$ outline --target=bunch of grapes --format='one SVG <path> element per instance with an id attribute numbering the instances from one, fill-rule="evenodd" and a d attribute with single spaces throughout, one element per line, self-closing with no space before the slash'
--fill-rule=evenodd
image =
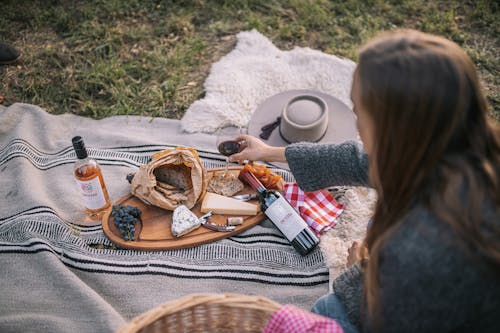
<path id="1" fill-rule="evenodd" d="M 120 231 L 122 238 L 127 241 L 133 241 L 135 232 L 135 226 L 137 222 L 140 218 L 141 211 L 136 207 L 132 206 L 128 206 L 114 205 L 112 208 L 111 214 L 114 218 L 114 222 L 116 226 Z"/>

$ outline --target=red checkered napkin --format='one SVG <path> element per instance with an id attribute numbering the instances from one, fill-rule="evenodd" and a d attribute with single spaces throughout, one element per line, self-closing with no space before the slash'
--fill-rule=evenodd
<path id="1" fill-rule="evenodd" d="M 262 333 L 301 333 L 305 332 L 312 333 L 342 333 L 344 332 L 341 326 L 335 321 L 333 319 L 309 312 L 292 305 L 283 305 L 276 311 L 266 325 Z"/>
<path id="2" fill-rule="evenodd" d="M 311 192 L 303 192 L 296 183 L 285 183 L 283 189 L 283 195 L 299 213 L 309 226 L 318 234 L 320 234 L 334 227 L 335 226 L 337 217 L 344 211 L 344 205 L 337 202 L 331 193 L 326 190 L 322 190 Z"/>

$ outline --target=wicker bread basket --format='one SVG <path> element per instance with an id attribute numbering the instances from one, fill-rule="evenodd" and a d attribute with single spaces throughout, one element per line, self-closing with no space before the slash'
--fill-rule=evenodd
<path id="1" fill-rule="evenodd" d="M 220 333 L 239 332 L 243 333 L 250 332 L 261 333 L 266 324 L 273 314 L 281 305 L 263 297 L 237 294 L 193 294 L 183 298 L 165 303 L 132 319 L 128 324 L 118 329 L 116 333 L 148 332 L 166 332 L 185 333 L 207 332 Z"/>

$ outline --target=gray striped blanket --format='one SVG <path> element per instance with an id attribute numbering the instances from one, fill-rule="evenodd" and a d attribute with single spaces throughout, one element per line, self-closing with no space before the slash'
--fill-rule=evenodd
<path id="1" fill-rule="evenodd" d="M 54 116 L 33 105 L 17 104 L 0 110 L 0 322 L 0 332 L 111 332 L 135 316 L 160 304 L 193 293 L 238 293 L 264 296 L 283 304 L 292 304 L 308 309 L 318 297 L 328 292 L 328 271 L 319 248 L 306 257 L 300 257 L 268 220 L 236 236 L 209 244 L 183 250 L 150 252 L 116 249 L 105 236 L 100 225 L 84 225 L 84 210 L 72 177 L 72 168 L 76 157 L 71 144 L 72 135 L 80 135 L 84 138 L 90 154 L 100 162 L 111 199 L 116 200 L 129 192 L 125 176 L 147 161 L 152 153 L 172 146 L 189 146 L 198 149 L 205 167 L 222 166 L 225 158 L 215 153 L 215 136 L 207 134 L 183 134 L 177 120 L 128 116 L 118 116 L 97 121 L 68 114 Z M 291 181 L 292 177 L 287 171 L 274 169 Z"/>

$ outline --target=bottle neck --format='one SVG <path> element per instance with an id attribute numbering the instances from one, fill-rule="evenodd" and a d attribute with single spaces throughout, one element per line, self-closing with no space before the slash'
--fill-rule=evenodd
<path id="1" fill-rule="evenodd" d="M 75 162 L 75 167 L 77 167 L 88 164 L 94 164 L 96 163 L 94 159 L 87 157 L 83 158 L 78 158 Z"/>
<path id="2" fill-rule="evenodd" d="M 266 189 L 262 183 L 256 178 L 254 174 L 247 170 L 242 170 L 240 174 L 240 177 L 245 181 L 256 191 L 260 194 L 265 193 Z"/>

